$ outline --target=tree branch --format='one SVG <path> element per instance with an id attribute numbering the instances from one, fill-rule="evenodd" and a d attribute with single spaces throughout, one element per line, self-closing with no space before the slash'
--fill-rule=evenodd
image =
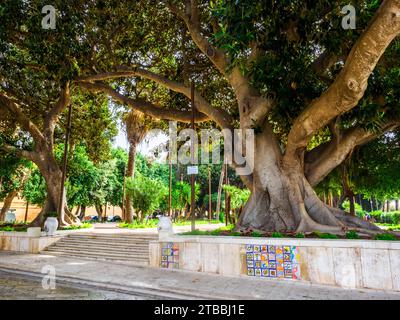
<path id="1" fill-rule="evenodd" d="M 45 119 L 45 123 L 44 134 L 48 141 L 52 141 L 53 139 L 53 135 L 55 126 L 58 119 L 63 110 L 67 107 L 70 102 L 70 86 L 69 82 L 67 82 L 64 87 L 61 91 L 59 99 L 55 104 L 51 110 L 50 110 Z"/>
<path id="2" fill-rule="evenodd" d="M 98 82 L 94 83 L 84 82 L 78 82 L 77 84 L 82 88 L 94 92 L 102 92 L 108 95 L 117 101 L 131 107 L 136 110 L 156 118 L 159 119 L 174 120 L 182 122 L 190 122 L 192 118 L 192 111 L 185 111 L 173 110 L 165 109 L 148 102 L 141 100 L 134 100 L 123 95 L 118 92 L 108 85 L 104 83 Z M 209 117 L 199 112 L 195 112 L 195 121 L 198 122 L 208 121 Z"/>
<path id="3" fill-rule="evenodd" d="M 37 158 L 37 157 L 34 151 L 29 151 L 17 148 L 13 146 L 6 144 L 2 143 L 4 144 L 0 145 L 0 151 L 11 154 L 15 154 L 18 157 L 24 158 L 31 161 L 35 162 Z"/>
<path id="4" fill-rule="evenodd" d="M 288 137 L 288 141 L 285 156 L 285 161 L 290 161 L 291 158 L 296 157 L 297 152 L 305 149 L 310 138 L 321 128 L 327 125 L 329 121 L 341 114 L 350 110 L 355 107 L 363 96 L 368 84 L 368 79 L 385 50 L 393 40 L 400 32 L 400 0 L 385 0 L 377 12 L 369 25 L 353 47 L 342 70 L 328 90 L 315 100 L 302 112 L 293 125 Z"/>
<path id="5" fill-rule="evenodd" d="M 44 137 L 38 128 L 23 112 L 17 104 L 5 95 L 0 93 L 0 107 L 8 111 L 15 119 L 22 129 L 30 133 L 36 143 L 44 143 Z"/>
<path id="6" fill-rule="evenodd" d="M 149 71 L 139 68 L 130 69 L 126 67 L 120 67 L 118 71 L 105 73 L 84 77 L 78 78 L 78 85 L 83 82 L 105 80 L 120 78 L 125 78 L 139 76 L 155 82 L 164 87 L 184 95 L 190 99 L 191 97 L 191 89 L 183 84 L 175 81 L 173 81 Z M 195 102 L 197 110 L 205 114 L 210 118 L 215 121 L 223 128 L 232 128 L 233 118 L 224 110 L 213 108 L 201 95 L 196 89 L 195 91 Z"/>
<path id="7" fill-rule="evenodd" d="M 389 122 L 383 126 L 380 132 L 372 132 L 358 127 L 349 129 L 339 136 L 340 141 L 338 144 L 336 139 L 318 146 L 305 155 L 305 174 L 309 182 L 312 186 L 316 186 L 320 182 L 334 169 L 344 161 L 349 154 L 353 151 L 355 147 L 362 145 L 373 140 L 380 135 L 395 128 L 400 126 L 400 120 Z"/>

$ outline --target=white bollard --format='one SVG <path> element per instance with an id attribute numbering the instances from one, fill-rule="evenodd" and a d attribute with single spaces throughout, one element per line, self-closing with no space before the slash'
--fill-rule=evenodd
<path id="1" fill-rule="evenodd" d="M 159 240 L 168 240 L 168 238 L 174 235 L 173 226 L 170 217 L 160 217 L 159 219 L 158 226 Z"/>

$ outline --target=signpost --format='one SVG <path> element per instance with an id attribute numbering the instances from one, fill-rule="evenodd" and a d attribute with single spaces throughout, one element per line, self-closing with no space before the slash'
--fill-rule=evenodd
<path id="1" fill-rule="evenodd" d="M 60 222 L 62 222 L 64 218 L 63 216 L 64 196 L 64 191 L 66 175 L 67 165 L 68 147 L 70 135 L 71 128 L 72 112 L 72 104 L 70 104 L 69 107 L 68 117 L 67 124 L 64 149 L 63 162 L 62 175 L 61 184 L 61 188 L 58 211 Z"/>
<path id="2" fill-rule="evenodd" d="M 191 164 L 193 165 L 188 167 L 188 173 L 191 177 L 191 232 L 195 231 L 195 176 L 198 172 L 198 168 L 195 164 L 195 142 L 193 138 L 191 146 Z M 194 95 L 195 89 L 193 81 L 192 80 L 191 87 L 191 103 L 192 111 L 191 128 L 194 133 L 195 127 L 195 105 L 194 101 L 195 99 Z"/>

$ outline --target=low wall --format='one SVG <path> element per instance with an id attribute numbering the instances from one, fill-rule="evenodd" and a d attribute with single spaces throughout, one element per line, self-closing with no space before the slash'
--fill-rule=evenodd
<path id="1" fill-rule="evenodd" d="M 247 277 L 248 276 L 273 279 L 280 281 L 301 281 L 347 288 L 368 288 L 382 290 L 400 291 L 400 242 L 364 240 L 281 239 L 265 238 L 194 236 L 181 236 L 175 235 L 164 240 L 150 242 L 150 266 L 155 267 L 169 268 L 219 274 L 229 276 Z"/>
<path id="2" fill-rule="evenodd" d="M 63 237 L 59 235 L 35 237 L 29 236 L 24 232 L 0 232 L 0 250 L 12 251 L 32 253 L 38 253 L 53 243 L 61 239 Z"/>

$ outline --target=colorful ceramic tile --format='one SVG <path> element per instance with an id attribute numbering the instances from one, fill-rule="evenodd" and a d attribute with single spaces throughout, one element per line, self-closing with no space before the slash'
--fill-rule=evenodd
<path id="1" fill-rule="evenodd" d="M 261 256 L 261 260 L 264 261 L 268 261 L 268 254 L 266 253 L 262 253 Z"/>
<path id="2" fill-rule="evenodd" d="M 269 261 L 274 260 L 272 261 L 276 260 L 276 255 L 272 253 L 269 253 L 268 258 Z"/>
<path id="3" fill-rule="evenodd" d="M 266 245 L 262 245 L 261 248 L 261 252 L 266 253 L 268 249 Z"/>
<path id="4" fill-rule="evenodd" d="M 281 279 L 285 278 L 288 279 L 300 279 L 299 255 L 297 247 L 287 246 L 261 245 L 251 245 L 249 244 L 245 246 L 246 252 L 246 257 L 247 273 L 249 276 L 266 277 Z"/>
<path id="5" fill-rule="evenodd" d="M 268 246 L 268 252 L 271 253 L 275 253 L 275 246 Z"/>

